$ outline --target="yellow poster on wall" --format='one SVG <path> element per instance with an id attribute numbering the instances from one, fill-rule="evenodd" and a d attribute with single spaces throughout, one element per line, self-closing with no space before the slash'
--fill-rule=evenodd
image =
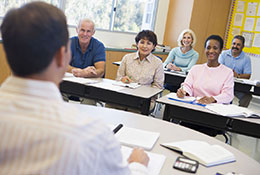
<path id="1" fill-rule="evenodd" d="M 229 22 L 229 24 L 227 28 L 227 32 L 225 46 L 226 49 L 230 49 L 231 47 L 232 40 L 235 35 L 241 35 L 245 37 L 245 46 L 243 50 L 245 52 L 250 54 L 251 55 L 256 56 L 260 56 L 260 0 L 233 0 L 233 1 Z"/>

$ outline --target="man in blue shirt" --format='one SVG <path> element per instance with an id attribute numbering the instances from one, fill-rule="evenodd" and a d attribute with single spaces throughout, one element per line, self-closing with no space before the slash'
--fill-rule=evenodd
<path id="1" fill-rule="evenodd" d="M 250 79 L 251 73 L 251 61 L 249 56 L 247 55 L 242 51 L 244 47 L 245 38 L 241 35 L 237 35 L 233 38 L 231 48 L 230 50 L 223 51 L 219 58 L 219 63 L 223 64 L 232 69 L 234 73 L 234 77 L 238 78 L 249 79 Z M 252 98 L 252 94 L 250 93 L 246 93 L 235 91 L 235 95 L 239 100 L 239 106 L 248 107 L 249 104 Z"/>
<path id="2" fill-rule="evenodd" d="M 103 44 L 92 36 L 94 35 L 95 31 L 95 25 L 93 21 L 89 19 L 84 19 L 79 22 L 77 29 L 78 36 L 72 37 L 71 40 L 71 45 L 72 57 L 68 71 L 74 74 L 74 76 L 79 77 L 88 77 L 92 78 L 103 77 L 105 69 L 105 48 Z"/>

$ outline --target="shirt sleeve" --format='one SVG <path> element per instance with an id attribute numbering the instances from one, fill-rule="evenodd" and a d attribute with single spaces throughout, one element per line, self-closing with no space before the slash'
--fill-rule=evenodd
<path id="1" fill-rule="evenodd" d="M 220 64 L 221 62 L 221 64 L 225 65 L 224 62 L 224 57 L 225 57 L 223 52 L 222 52 L 219 57 L 218 60 Z"/>
<path id="2" fill-rule="evenodd" d="M 244 66 L 243 73 L 244 74 L 251 74 L 251 60 L 249 56 L 246 57 L 247 59 Z"/>
<path id="3" fill-rule="evenodd" d="M 117 72 L 117 75 L 116 80 L 121 80 L 125 75 L 126 77 L 126 67 L 127 55 L 125 55 L 122 60 Z"/>
<path id="4" fill-rule="evenodd" d="M 212 97 L 218 102 L 216 103 L 223 103 L 228 104 L 233 100 L 234 96 L 234 82 L 233 73 L 231 70 L 227 76 L 226 80 L 224 82 L 223 88 L 221 89 L 221 93 L 219 95 L 215 96 Z"/>
<path id="5" fill-rule="evenodd" d="M 161 61 L 157 68 L 155 72 L 154 79 L 153 84 L 152 82 L 152 87 L 156 87 L 162 89 L 163 89 L 164 77 L 164 71 L 162 62 Z"/>
<path id="6" fill-rule="evenodd" d="M 128 174 L 135 175 L 148 175 L 148 168 L 143 165 L 139 163 L 135 162 L 128 164 L 126 160 L 123 160 L 123 158 L 122 154 L 120 150 L 120 145 L 119 143 L 111 132 L 106 135 L 103 139 L 106 139 L 105 147 L 103 151 L 98 157 L 100 156 L 99 160 L 100 160 L 99 166 L 95 168 L 97 169 L 97 174 L 104 174 L 124 175 L 130 175 Z"/>
<path id="7" fill-rule="evenodd" d="M 96 52 L 94 56 L 94 65 L 96 62 L 105 61 L 106 61 L 105 48 L 103 44 L 101 43 L 100 43 L 97 48 Z"/>
<path id="8" fill-rule="evenodd" d="M 163 69 L 165 67 L 174 60 L 175 56 L 175 52 L 174 49 L 172 49 L 169 54 L 167 58 L 166 59 L 163 64 Z"/>
<path id="9" fill-rule="evenodd" d="M 181 71 L 185 71 L 185 72 L 191 69 L 193 65 L 194 66 L 195 65 L 199 57 L 199 55 L 200 54 L 196 53 L 190 58 L 191 60 L 187 67 L 180 68 L 183 70 Z"/>
<path id="10" fill-rule="evenodd" d="M 189 96 L 193 96 L 193 90 L 192 86 L 193 88 L 194 79 L 194 75 L 196 74 L 194 69 L 192 68 L 189 72 L 186 78 L 185 79 L 184 83 L 183 84 L 183 90 L 187 93 L 188 93 Z"/>

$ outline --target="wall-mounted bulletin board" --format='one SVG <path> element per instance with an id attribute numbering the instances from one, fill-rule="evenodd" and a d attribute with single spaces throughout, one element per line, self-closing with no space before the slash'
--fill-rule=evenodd
<path id="1" fill-rule="evenodd" d="M 227 32 L 225 46 L 226 49 L 230 49 L 233 37 L 236 35 L 242 35 L 244 36 L 246 41 L 245 44 L 243 51 L 251 55 L 255 56 L 260 57 L 260 0 L 233 0 L 232 4 L 230 17 L 229 22 L 229 24 L 227 28 Z"/>

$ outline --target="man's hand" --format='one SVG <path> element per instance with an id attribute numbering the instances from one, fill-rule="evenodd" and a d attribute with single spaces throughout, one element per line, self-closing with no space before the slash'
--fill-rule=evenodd
<path id="1" fill-rule="evenodd" d="M 132 152 L 128 159 L 128 163 L 137 162 L 146 166 L 147 167 L 149 162 L 149 158 L 147 154 L 146 154 L 142 148 L 134 148 Z"/>
<path id="2" fill-rule="evenodd" d="M 234 77 L 238 78 L 238 74 L 234 69 L 233 71 Z"/>
<path id="3" fill-rule="evenodd" d="M 75 77 L 79 77 L 88 78 L 95 77 L 97 75 L 96 70 L 97 69 L 93 66 L 90 66 L 84 69 L 76 68 L 72 69 L 72 72 Z"/>
<path id="4" fill-rule="evenodd" d="M 198 103 L 203 104 L 209 104 L 217 102 L 216 101 L 213 97 L 209 97 L 205 96 L 198 100 Z"/>

